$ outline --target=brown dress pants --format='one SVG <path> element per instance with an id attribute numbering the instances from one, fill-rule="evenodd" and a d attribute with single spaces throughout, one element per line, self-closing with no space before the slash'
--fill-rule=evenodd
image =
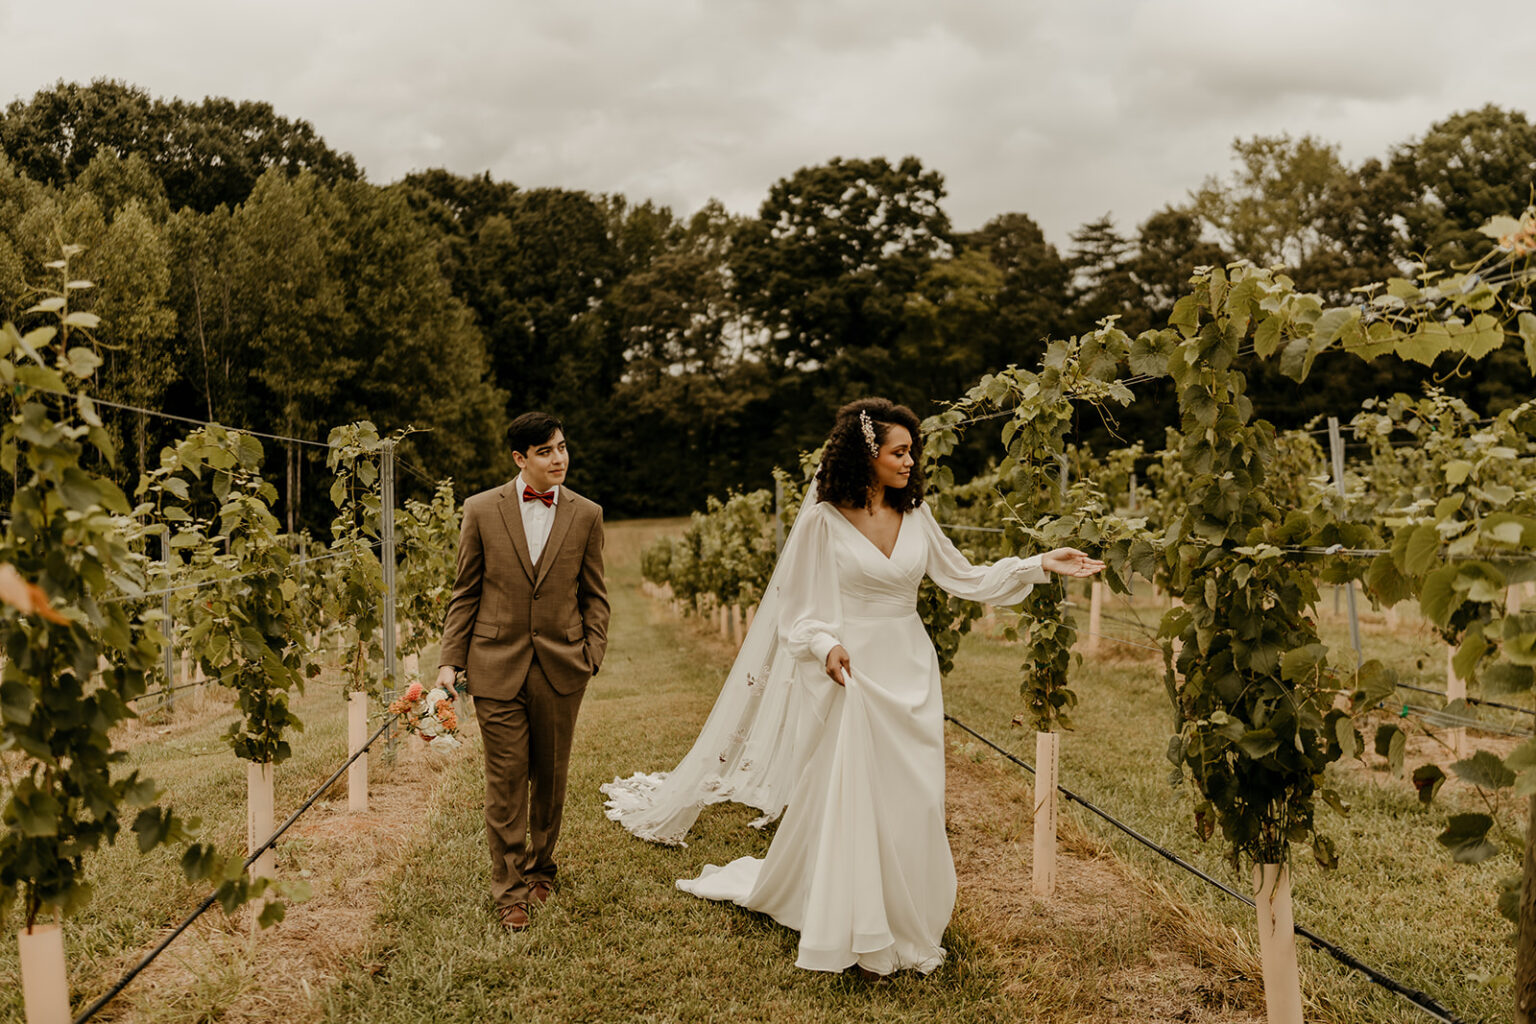
<path id="1" fill-rule="evenodd" d="M 523 687 L 511 701 L 477 697 L 473 700 L 484 749 L 486 786 L 484 818 L 492 865 L 491 891 L 498 910 L 529 901 L 529 886 L 538 881 L 554 882 L 557 869 L 553 856 L 560 829 L 567 783 L 569 756 L 577 713 L 586 688 L 565 696 L 553 688 L 535 658 Z"/>

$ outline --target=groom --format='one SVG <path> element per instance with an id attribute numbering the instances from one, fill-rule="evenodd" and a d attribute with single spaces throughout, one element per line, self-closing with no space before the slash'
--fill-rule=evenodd
<path id="1" fill-rule="evenodd" d="M 529 927 L 531 907 L 549 900 L 556 875 L 554 852 L 560 829 L 573 730 L 586 685 L 602 663 L 610 614 L 603 574 L 602 508 L 563 485 L 569 463 L 563 428 L 554 416 L 530 411 L 511 421 L 507 436 L 520 474 L 508 484 L 469 497 L 464 503 L 455 582 L 442 636 L 438 684 L 451 692 L 456 669 L 465 670 L 485 750 L 485 822 L 492 863 L 492 893 L 501 925 L 514 932 Z"/>

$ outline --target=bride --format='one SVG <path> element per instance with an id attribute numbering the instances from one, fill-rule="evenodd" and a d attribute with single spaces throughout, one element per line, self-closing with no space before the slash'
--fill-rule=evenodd
<path id="1" fill-rule="evenodd" d="M 840 408 L 813 484 L 780 557 L 752 629 L 695 746 L 671 774 L 635 775 L 606 785 L 608 815 L 642 838 L 679 845 L 704 805 L 729 798 L 764 810 L 759 827 L 784 814 L 764 859 L 745 857 L 676 883 L 684 891 L 762 912 L 800 933 L 797 967 L 838 973 L 856 964 L 868 976 L 909 968 L 928 973 L 944 960 L 940 941 L 955 904 L 956 879 L 945 830 L 943 717 L 938 660 L 915 607 L 923 575 L 959 598 L 1004 605 L 1019 603 L 1050 572 L 1081 577 L 1097 573 L 1104 564 L 1072 548 L 973 567 L 949 540 L 924 502 L 919 421 L 911 409 L 872 397 Z"/>

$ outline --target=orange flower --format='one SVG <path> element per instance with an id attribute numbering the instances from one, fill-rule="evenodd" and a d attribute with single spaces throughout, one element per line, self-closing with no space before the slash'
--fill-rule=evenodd
<path id="1" fill-rule="evenodd" d="M 36 585 L 23 579 L 11 564 L 2 564 L 0 568 L 0 599 L 18 608 L 25 614 L 35 614 L 55 623 L 67 625 L 70 621 L 52 608 L 44 591 Z"/>
<path id="2" fill-rule="evenodd" d="M 421 698 L 423 691 L 423 685 L 418 681 L 412 683 L 405 693 L 403 699 L 409 702 L 413 703 Z"/>

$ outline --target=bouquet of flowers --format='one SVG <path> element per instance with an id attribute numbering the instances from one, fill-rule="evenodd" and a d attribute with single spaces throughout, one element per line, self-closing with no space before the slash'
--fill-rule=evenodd
<path id="1" fill-rule="evenodd" d="M 456 737 L 458 726 L 457 716 L 446 690 L 436 686 L 428 692 L 420 681 L 412 683 L 401 697 L 390 704 L 388 709 L 391 713 L 403 716 L 407 728 L 418 735 L 433 749 L 445 751 L 458 747 L 461 743 Z"/>

